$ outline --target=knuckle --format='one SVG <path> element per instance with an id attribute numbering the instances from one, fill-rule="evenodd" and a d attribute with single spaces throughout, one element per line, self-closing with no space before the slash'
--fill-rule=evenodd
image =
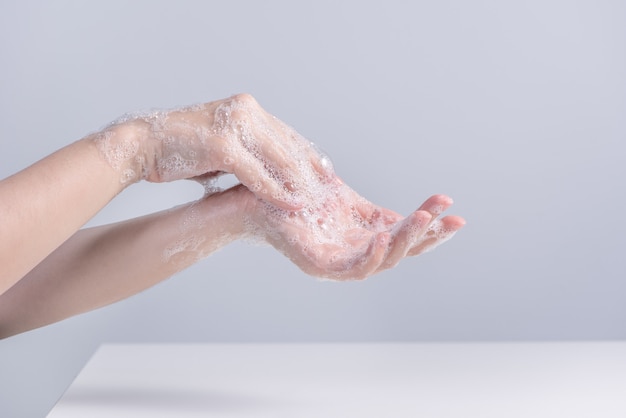
<path id="1" fill-rule="evenodd" d="M 233 96 L 232 99 L 235 103 L 249 107 L 254 107 L 258 106 L 258 102 L 256 100 L 251 94 L 247 93 L 241 93 Z"/>

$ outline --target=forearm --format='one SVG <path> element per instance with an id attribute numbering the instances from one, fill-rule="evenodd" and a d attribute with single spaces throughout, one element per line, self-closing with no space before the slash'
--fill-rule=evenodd
<path id="1" fill-rule="evenodd" d="M 234 191 L 215 195 L 195 203 L 139 218 L 115 224 L 81 230 L 75 234 L 14 286 L 0 297 L 0 338 L 35 328 L 118 301 L 137 293 L 161 281 L 205 256 L 238 238 L 242 232 L 240 208 Z"/>
<path id="2" fill-rule="evenodd" d="M 0 283 L 0 295 L 9 288 L 81 227 L 88 220 L 126 186 L 120 180 L 120 172 L 104 159 L 92 137 L 87 137 L 56 152 L 18 173 L 0 182 Z"/>

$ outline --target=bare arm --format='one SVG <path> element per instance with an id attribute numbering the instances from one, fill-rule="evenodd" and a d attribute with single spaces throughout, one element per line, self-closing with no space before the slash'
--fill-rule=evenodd
<path id="1" fill-rule="evenodd" d="M 18 173 L 0 182 L 0 295 L 7 290 L 69 237 L 125 187 L 119 180 L 119 173 L 110 166 L 101 156 L 93 141 L 86 138 L 62 149 Z"/>
<path id="2" fill-rule="evenodd" d="M 243 232 L 243 215 L 248 199 L 242 199 L 242 193 L 249 194 L 246 189 L 239 187 L 170 210 L 114 224 L 81 230 L 74 235 L 9 290 L 0 296 L 0 339 L 113 303 L 137 293 L 165 279 L 241 236 Z"/>

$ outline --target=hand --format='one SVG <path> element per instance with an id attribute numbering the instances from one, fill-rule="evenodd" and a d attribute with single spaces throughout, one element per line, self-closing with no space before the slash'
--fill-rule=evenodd
<path id="1" fill-rule="evenodd" d="M 224 173 L 232 173 L 250 190 L 258 197 L 284 209 L 299 209 L 302 203 L 298 200 L 298 188 L 302 186 L 292 177 L 306 164 L 321 173 L 325 170 L 323 156 L 319 154 L 313 145 L 288 126 L 263 110 L 251 96 L 245 94 L 209 103 L 171 111 L 160 111 L 122 117 L 96 137 L 100 150 L 116 168 L 122 167 L 122 181 L 128 182 L 143 179 L 154 182 L 159 182 L 190 178 L 206 181 Z M 130 167 L 125 167 L 125 162 L 131 162 Z"/>
<path id="2" fill-rule="evenodd" d="M 319 195 L 308 202 L 301 210 L 294 212 L 283 211 L 255 198 L 254 204 L 249 205 L 247 225 L 251 235 L 267 242 L 283 253 L 305 272 L 314 276 L 338 280 L 361 279 L 395 266 L 405 256 L 415 256 L 433 249 L 453 236 L 466 223 L 461 217 L 447 216 L 441 219 L 436 218 L 452 205 L 452 200 L 444 195 L 435 195 L 424 202 L 417 211 L 405 218 L 390 210 L 375 205 L 361 197 L 335 176 L 327 180 Z"/>

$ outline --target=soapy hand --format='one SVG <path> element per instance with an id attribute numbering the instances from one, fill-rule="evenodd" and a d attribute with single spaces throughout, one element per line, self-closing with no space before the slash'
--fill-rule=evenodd
<path id="1" fill-rule="evenodd" d="M 327 186 L 327 192 L 318 198 L 307 202 L 303 208 L 297 211 L 285 211 L 259 199 L 240 185 L 223 193 L 226 197 L 237 194 L 239 201 L 236 206 L 243 209 L 244 235 L 255 240 L 267 242 L 285 255 L 301 269 L 312 276 L 337 280 L 350 280 L 363 279 L 381 271 L 396 266 L 404 257 L 418 255 L 433 249 L 449 239 L 466 223 L 461 217 L 453 216 L 437 217 L 452 205 L 452 200 L 444 195 L 435 195 L 426 200 L 419 209 L 405 218 L 393 211 L 373 204 L 359 195 L 335 177 Z M 213 204 L 219 205 L 220 197 L 213 195 Z"/>
<path id="2" fill-rule="evenodd" d="M 293 177 L 301 165 L 312 165 L 314 169 L 323 171 L 317 150 L 294 130 L 262 109 L 251 95 L 241 94 L 226 99 L 174 110 L 148 112 L 124 116 L 96 135 L 96 140 L 102 153 L 113 166 L 120 170 L 122 182 L 131 182 L 143 179 L 153 182 L 171 181 L 180 179 L 193 178 L 203 181 L 224 173 L 232 173 L 255 195 L 284 209 L 298 209 L 302 204 L 298 199 L 298 190 L 301 186 Z"/>

